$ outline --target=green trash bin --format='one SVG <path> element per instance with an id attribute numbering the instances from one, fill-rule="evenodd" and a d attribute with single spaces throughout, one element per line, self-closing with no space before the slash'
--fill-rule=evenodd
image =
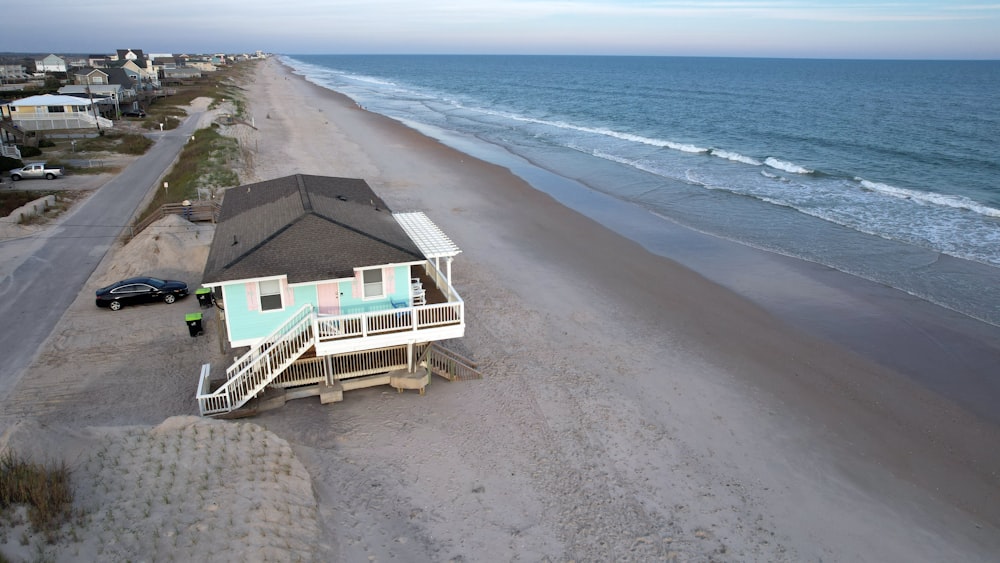
<path id="1" fill-rule="evenodd" d="M 203 333 L 202 318 L 202 313 L 190 313 L 186 315 L 185 320 L 188 326 L 190 335 L 192 337 L 196 337 Z"/>
<path id="2" fill-rule="evenodd" d="M 198 288 L 195 292 L 200 308 L 208 308 L 212 306 L 212 299 L 211 294 L 212 290 L 208 288 Z"/>

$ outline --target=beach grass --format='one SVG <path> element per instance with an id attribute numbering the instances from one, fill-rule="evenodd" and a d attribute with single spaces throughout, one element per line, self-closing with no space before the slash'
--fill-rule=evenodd
<path id="1" fill-rule="evenodd" d="M 8 449 L 0 457 L 0 509 L 5 510 L 16 505 L 27 505 L 29 521 L 36 530 L 43 531 L 58 528 L 68 516 L 73 498 L 69 468 L 63 463 L 44 465 L 30 462 Z"/>
<path id="2" fill-rule="evenodd" d="M 238 143 L 234 138 L 221 135 L 213 126 L 196 131 L 183 149 L 177 161 L 164 179 L 168 187 L 164 189 L 158 189 L 144 211 L 139 215 L 139 223 L 161 206 L 168 203 L 179 203 L 187 199 L 198 199 L 199 188 L 210 190 L 235 186 L 240 183 L 239 177 L 233 170 L 232 163 L 241 159 Z"/>
<path id="3" fill-rule="evenodd" d="M 52 190 L 39 191 L 21 190 L 6 190 L 0 192 L 0 216 L 7 216 L 16 209 L 34 200 L 50 195 L 57 195 L 59 192 Z"/>
<path id="4" fill-rule="evenodd" d="M 100 136 L 85 139 L 78 142 L 76 150 L 82 152 L 114 152 L 131 155 L 143 155 L 155 143 L 143 135 L 131 133 L 107 133 Z"/>

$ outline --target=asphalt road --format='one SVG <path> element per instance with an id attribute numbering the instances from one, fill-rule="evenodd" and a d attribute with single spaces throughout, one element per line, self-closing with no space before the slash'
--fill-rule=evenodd
<path id="1" fill-rule="evenodd" d="M 13 241 L 1 244 L 20 244 L 34 247 L 30 255 L 11 273 L 0 280 L 0 401 L 4 401 L 36 357 L 42 345 L 103 258 L 150 190 L 161 189 L 160 177 L 174 161 L 186 141 L 195 131 L 203 112 L 194 112 L 178 129 L 151 134 L 156 141 L 154 146 L 65 217 L 58 226 L 41 234 L 41 240 Z"/>

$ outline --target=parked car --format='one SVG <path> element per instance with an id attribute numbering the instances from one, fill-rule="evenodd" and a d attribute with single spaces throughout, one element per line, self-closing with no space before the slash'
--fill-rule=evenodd
<path id="1" fill-rule="evenodd" d="M 52 180 L 63 175 L 63 169 L 59 167 L 52 167 L 43 162 L 28 163 L 23 167 L 10 170 L 10 176 L 13 181 L 18 181 L 22 179 L 41 178 Z"/>
<path id="2" fill-rule="evenodd" d="M 165 280 L 152 277 L 136 277 L 119 281 L 96 291 L 96 306 L 101 307 L 106 307 L 116 311 L 127 305 L 161 301 L 171 305 L 178 299 L 188 295 L 188 287 L 186 283 L 174 280 Z"/>
<path id="3" fill-rule="evenodd" d="M 127 117 L 145 118 L 147 114 L 141 108 L 136 110 L 127 110 L 122 112 L 122 116 Z"/>

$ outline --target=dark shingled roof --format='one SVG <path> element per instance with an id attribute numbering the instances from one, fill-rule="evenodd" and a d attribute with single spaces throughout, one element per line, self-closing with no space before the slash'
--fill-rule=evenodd
<path id="1" fill-rule="evenodd" d="M 203 276 L 205 284 L 286 274 L 290 283 L 353 277 L 355 268 L 424 260 L 422 253 L 395 220 L 387 206 L 371 189 L 364 180 L 308 175 L 294 175 L 229 189 L 226 193 Z"/>

